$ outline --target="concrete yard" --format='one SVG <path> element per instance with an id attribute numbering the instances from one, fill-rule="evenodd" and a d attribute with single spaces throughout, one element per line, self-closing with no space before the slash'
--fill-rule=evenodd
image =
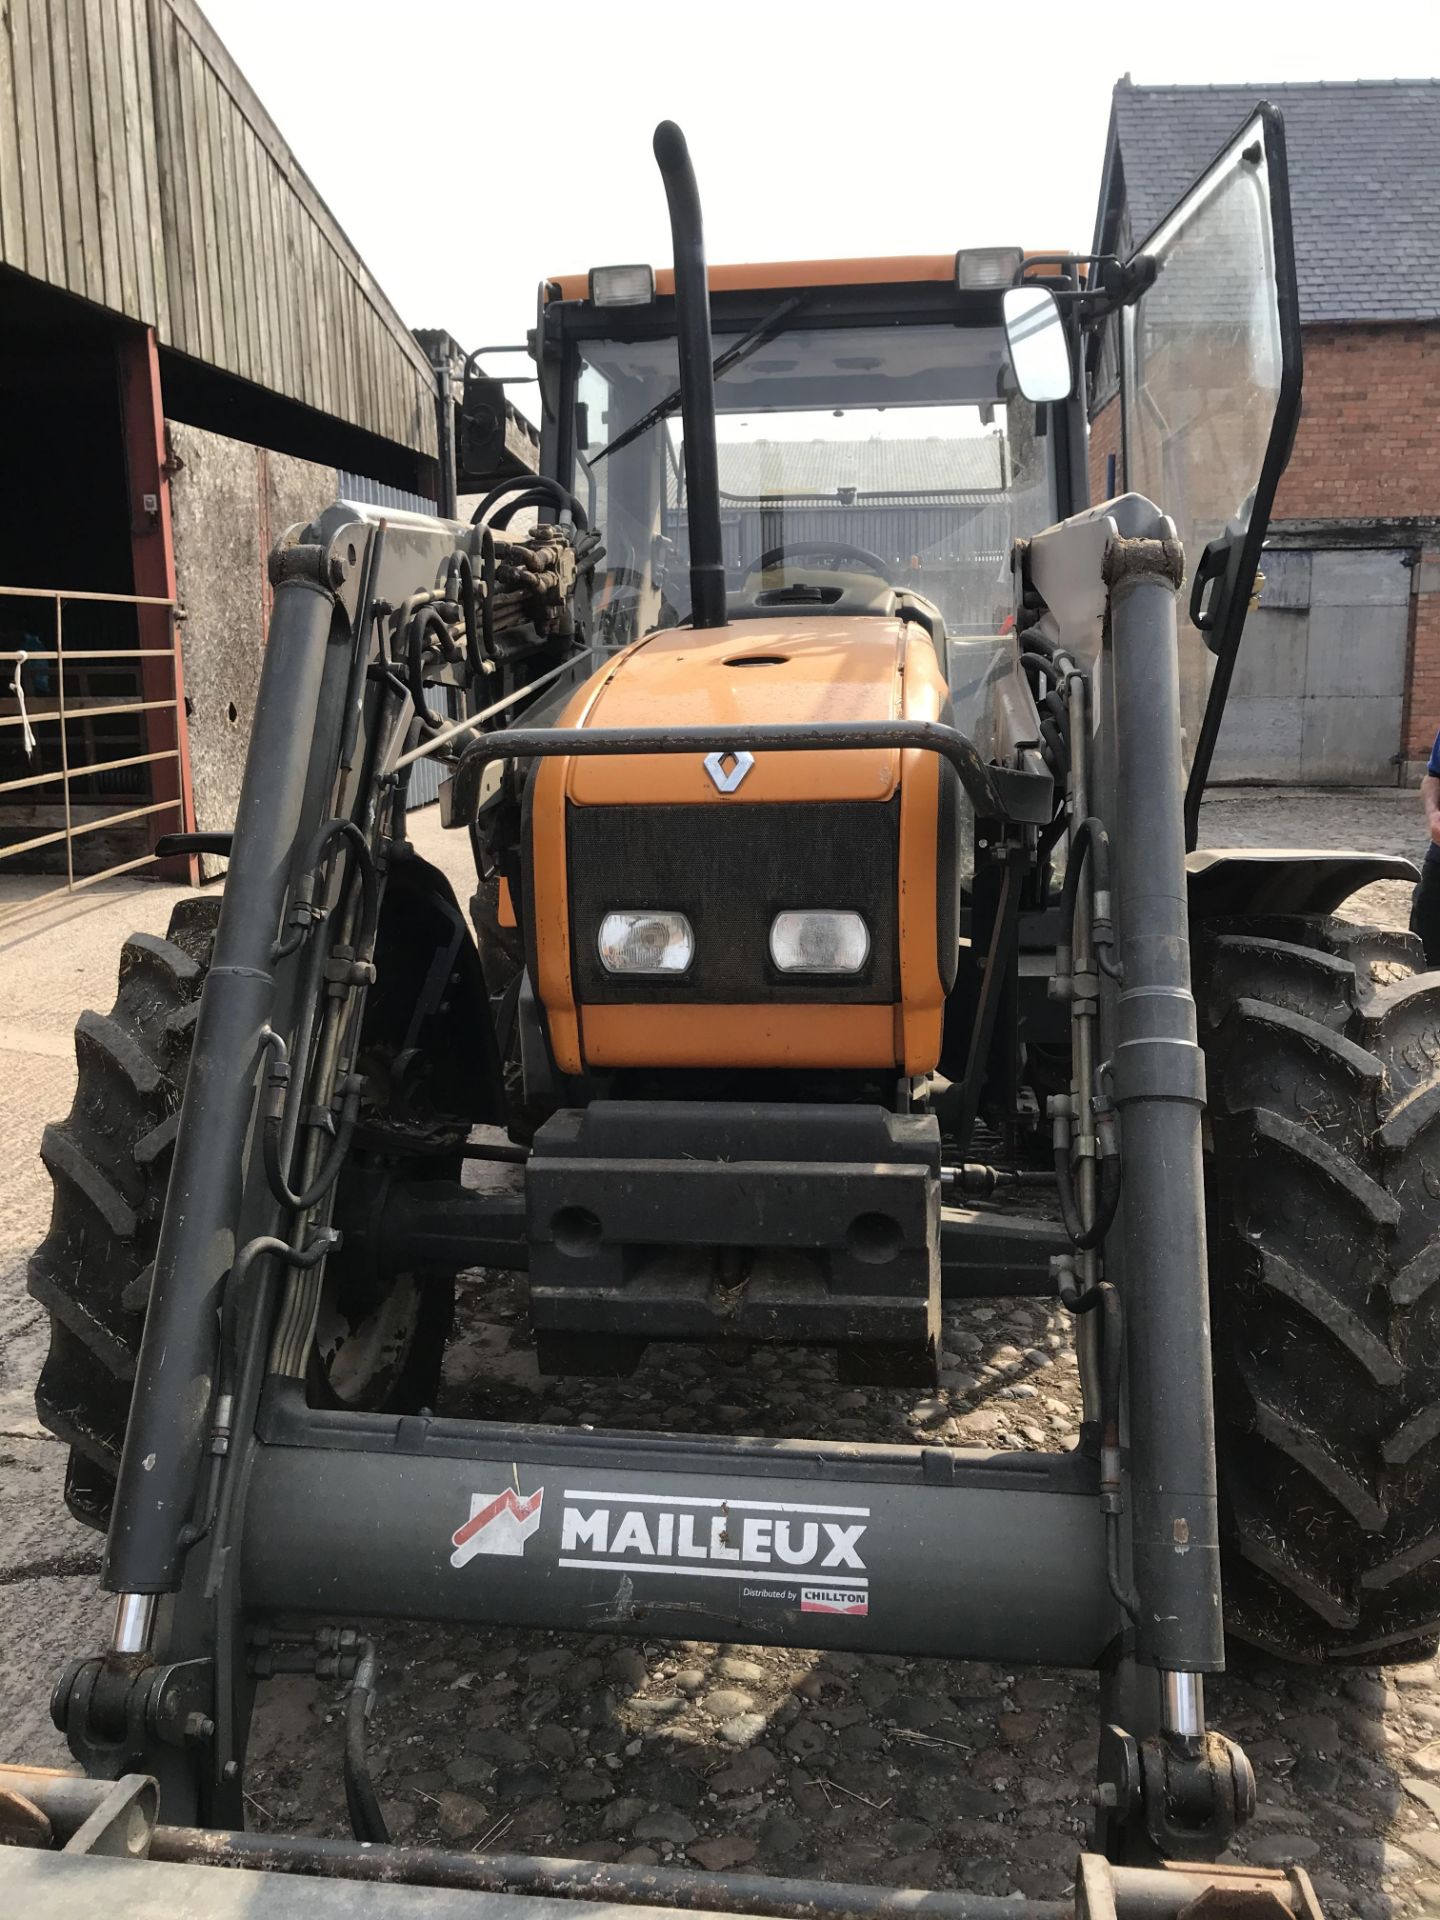
<path id="1" fill-rule="evenodd" d="M 460 1847 L 725 1867 L 1055 1896 L 1064 1891 L 1086 1815 L 1096 1691 L 1092 1677 L 900 1659 L 415 1626 L 380 1630 L 381 1697 L 370 1735 L 378 1791 L 396 1838 Z M 36 1155 L 42 1124 L 67 1110 L 75 1075 L 70 1031 L 81 1009 L 110 1005 L 119 943 L 134 928 L 162 932 L 179 889 L 122 881 L 10 918 L 45 882 L 0 882 L 4 1166 L 0 1208 L 0 1759 L 60 1764 L 67 1758 L 47 1715 L 47 1690 L 64 1657 L 97 1649 L 108 1624 L 96 1536 L 70 1523 L 62 1506 L 63 1450 L 36 1425 L 30 1393 L 46 1346 L 44 1316 L 24 1292 L 25 1260 L 48 1220 L 48 1181 Z M 947 1311 L 940 1392 L 840 1388 L 830 1358 L 778 1349 L 733 1372 L 703 1353 L 655 1348 L 630 1382 L 548 1380 L 537 1373 L 513 1277 L 475 1275 L 464 1288 L 442 1409 L 456 1413 L 647 1427 L 1053 1447 L 1074 1433 L 1079 1412 L 1065 1315 L 1044 1302 Z M 1214 1724 L 1242 1739 L 1259 1775 L 1260 1809 L 1234 1857 L 1307 1866 L 1329 1915 L 1440 1915 L 1440 1691 L 1432 1664 L 1316 1673 L 1245 1655 L 1208 1692 Z M 251 1824 L 344 1833 L 339 1695 L 313 1681 L 279 1680 L 262 1693 L 248 1780 Z M 1419 803 L 1411 793 L 1232 789 L 1206 806 L 1207 843 L 1347 845 L 1420 854 Z M 464 882 L 465 837 L 441 835 L 432 811 L 413 821 L 416 840 Z M 1355 901 L 1352 916 L 1403 926 L 1409 890 L 1386 882 Z"/>

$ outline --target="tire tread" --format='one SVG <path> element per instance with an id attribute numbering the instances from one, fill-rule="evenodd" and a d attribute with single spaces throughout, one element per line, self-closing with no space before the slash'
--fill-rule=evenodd
<path id="1" fill-rule="evenodd" d="M 1431 1641 L 1440 1611 L 1440 1126 L 1440 974 L 1425 974 L 1418 941 L 1321 916 L 1222 923 L 1197 934 L 1196 988 L 1209 1085 L 1208 1152 L 1212 1303 L 1227 1625 L 1234 1635 L 1289 1658 L 1352 1661 Z"/>

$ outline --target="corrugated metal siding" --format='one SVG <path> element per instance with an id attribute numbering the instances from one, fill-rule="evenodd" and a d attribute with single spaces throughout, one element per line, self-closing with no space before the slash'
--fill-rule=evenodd
<path id="1" fill-rule="evenodd" d="M 433 499 L 352 473 L 338 471 L 337 476 L 339 498 L 361 504 L 388 507 L 435 516 L 438 505 Z"/>
<path id="2" fill-rule="evenodd" d="M 722 555 L 733 582 L 739 570 L 776 546 L 839 542 L 868 549 L 887 562 L 894 580 L 936 600 L 951 631 L 993 631 L 998 582 L 1008 600 L 1008 558 L 1016 527 L 1027 519 L 1012 496 L 989 493 L 925 500 L 863 495 L 851 506 L 812 496 L 741 502 L 726 497 L 721 504 Z M 688 514 L 683 508 L 671 520 L 677 569 L 689 565 Z"/>
<path id="3" fill-rule="evenodd" d="M 434 377 L 418 345 L 369 274 L 193 0 L 8 0 L 0 15 L 0 262 L 155 329 L 162 344 L 422 453 L 435 454 Z"/>
<path id="4" fill-rule="evenodd" d="M 863 546 L 890 560 L 904 562 L 911 554 L 927 556 L 939 564 L 978 561 L 1002 563 L 1008 554 L 1012 535 L 1012 508 L 1007 495 L 969 500 L 902 502 L 861 499 L 852 505 L 795 498 L 745 502 L 721 501 L 723 557 L 728 568 L 738 568 L 776 544 L 837 541 Z M 688 564 L 688 513 L 682 508 L 674 520 L 678 564 Z"/>
<path id="5" fill-rule="evenodd" d="M 986 434 L 904 438 L 720 441 L 718 450 L 720 488 L 723 494 L 820 493 L 833 497 L 843 487 L 867 494 L 1004 490 L 1006 483 L 1004 434 L 994 429 Z"/>

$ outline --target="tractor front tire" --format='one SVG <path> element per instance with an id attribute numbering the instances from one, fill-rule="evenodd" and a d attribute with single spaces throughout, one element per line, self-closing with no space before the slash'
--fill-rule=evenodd
<path id="1" fill-rule="evenodd" d="M 1431 1644 L 1440 1626 L 1440 973 L 1428 973 L 1414 936 L 1310 917 L 1211 923 L 1196 938 L 1196 991 L 1208 1078 L 1207 1199 L 1226 1620 L 1231 1635 L 1286 1658 L 1319 1662 L 1405 1657 Z"/>
<path id="2" fill-rule="evenodd" d="M 74 1517 L 99 1528 L 107 1523 L 127 1418 L 135 1364 L 198 1002 L 218 913 L 218 900 L 203 898 L 178 904 L 164 939 L 142 933 L 131 935 L 120 951 L 118 995 L 110 1014 L 82 1013 L 76 1027 L 77 1084 L 69 1117 L 44 1129 L 40 1151 L 54 1188 L 50 1231 L 29 1261 L 28 1289 L 50 1315 L 50 1346 L 35 1390 L 38 1418 L 70 1448 L 64 1497 Z"/>
<path id="3" fill-rule="evenodd" d="M 50 1231 L 29 1262 L 28 1289 L 50 1316 L 50 1346 L 35 1389 L 38 1417 L 70 1450 L 64 1494 L 74 1517 L 101 1530 L 108 1525 L 197 1014 L 220 908 L 218 897 L 193 897 L 176 904 L 164 939 L 136 933 L 121 948 L 118 995 L 110 1014 L 83 1013 L 76 1027 L 77 1085 L 69 1117 L 44 1129 L 40 1154 L 53 1180 Z M 343 1276 L 322 1304 L 320 1347 L 312 1361 L 308 1392 L 317 1404 L 406 1413 L 433 1399 L 452 1319 L 453 1288 L 397 1274 L 387 1297 L 349 1292 Z"/>

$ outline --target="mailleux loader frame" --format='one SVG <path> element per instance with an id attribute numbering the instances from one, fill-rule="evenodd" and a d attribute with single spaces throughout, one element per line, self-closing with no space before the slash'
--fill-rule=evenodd
<path id="1" fill-rule="evenodd" d="M 389 1883 L 383 1908 L 343 1888 L 344 1912 L 410 1912 L 406 1886 L 799 1916 L 920 1910 L 950 1920 L 1059 1912 L 1052 1905 L 552 1862 L 470 1858 L 239 1834 L 247 1725 L 258 1680 L 286 1668 L 353 1679 L 346 1771 L 357 1835 L 382 1834 L 363 1764 L 363 1715 L 376 1675 L 360 1621 L 402 1617 L 1098 1668 L 1105 1679 L 1095 1847 L 1076 1877 L 1080 1913 L 1174 1915 L 1212 1886 L 1238 1911 L 1313 1913 L 1305 1878 L 1159 1863 L 1213 1859 L 1252 1809 L 1254 1780 L 1239 1748 L 1206 1726 L 1202 1677 L 1224 1664 L 1200 1134 L 1206 1092 L 1190 978 L 1177 608 L 1185 561 L 1169 519 L 1130 494 L 1051 527 L 1017 556 L 1018 600 L 1070 708 L 1070 825 L 1104 817 L 1054 991 L 1068 1005 L 1083 1102 L 1055 1119 L 1088 1141 L 1080 1242 L 1046 1222 L 943 1203 L 938 1139 L 916 1115 L 910 1152 L 824 1161 L 784 1152 L 729 1173 L 797 1193 L 824 1181 L 853 1189 L 847 1219 L 876 1187 L 947 1298 L 1059 1294 L 1075 1312 L 1087 1421 L 1081 1446 L 1059 1454 L 606 1433 L 316 1407 L 282 1338 L 285 1313 L 343 1252 L 384 1274 L 525 1266 L 556 1241 L 562 1199 L 598 1169 L 543 1128 L 517 1190 L 467 1189 L 456 1156 L 379 1156 L 358 1193 L 338 1178 L 354 1128 L 355 1063 L 389 913 L 457 915 L 446 882 L 404 845 L 404 782 L 417 751 L 451 751 L 451 818 L 470 820 L 489 765 L 570 756 L 904 747 L 942 755 L 965 787 L 1000 894 L 969 1069 L 983 1075 L 1015 924 L 1003 900 L 1055 813 L 1057 796 L 1024 700 L 995 705 L 983 752 L 960 726 L 899 721 L 719 731 L 547 725 L 595 661 L 582 644 L 512 687 L 455 733 L 417 745 L 418 672 L 398 614 L 429 597 L 473 641 L 475 587 L 491 566 L 482 529 L 338 505 L 275 551 L 269 643 L 213 955 L 203 990 L 105 1564 L 118 1610 L 112 1647 L 66 1669 L 53 1712 L 96 1787 L 0 1777 L 69 1848 Z M 504 1121 L 501 1067 L 489 1010 L 456 934 L 451 966 L 421 992 L 414 1014 L 464 1052 L 450 1109 L 468 1125 Z M 688 457 L 703 458 L 708 331 L 694 179 L 675 130 L 657 139 L 674 222 Z M 715 1172 L 638 1148 L 635 1234 L 654 1237 L 708 1205 Z M 8 1857 L 0 1877 L 34 1874 L 33 1910 L 58 1916 L 99 1886 Z M 289 1073 L 308 1060 L 309 1157 L 261 1151 L 295 1124 Z M 1283 206 L 1283 136 L 1268 110 L 1251 127 Z M 1299 389 L 1291 337 L 1285 408 L 1276 417 L 1273 492 Z M 698 625 L 711 598 L 702 532 L 691 531 Z M 298 1882 L 246 1911 L 305 1911 Z M 499 1520 L 510 1543 L 476 1558 L 478 1531 Z M 644 1110 L 601 1120 L 647 1139 Z M 1109 1178 L 1119 1126 L 1124 1185 Z"/>

